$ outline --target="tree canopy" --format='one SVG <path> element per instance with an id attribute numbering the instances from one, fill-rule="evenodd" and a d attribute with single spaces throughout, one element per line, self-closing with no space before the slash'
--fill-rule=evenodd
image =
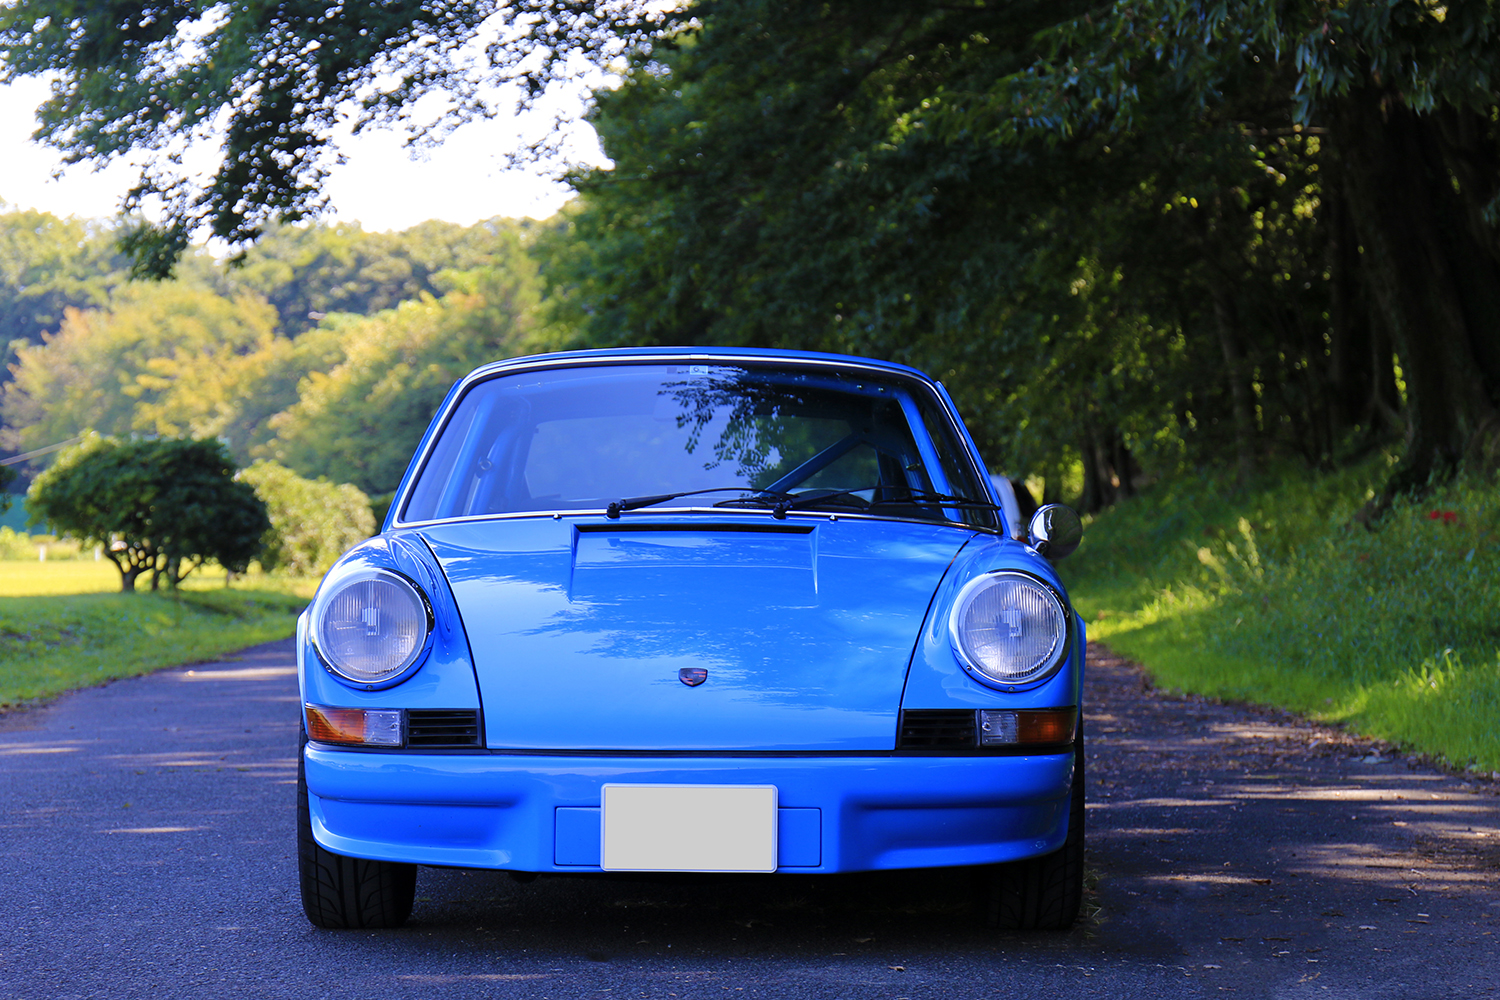
<path id="1" fill-rule="evenodd" d="M 138 575 L 149 571 L 153 591 L 164 581 L 172 588 L 209 558 L 231 571 L 243 571 L 259 551 L 262 537 L 270 526 L 265 506 L 248 483 L 237 481 L 235 465 L 222 445 L 214 440 L 160 439 L 124 441 L 92 435 L 66 452 L 32 484 L 27 501 L 33 524 L 44 522 L 61 533 L 98 545 L 121 573 L 122 591 L 132 591 Z"/>
<path id="2" fill-rule="evenodd" d="M 1083 459 L 1085 507 L 1129 491 L 1141 458 L 1236 462 L 1247 476 L 1267 452 L 1290 451 L 1323 466 L 1397 437 L 1407 442 L 1392 492 L 1500 456 L 1500 9 L 1492 0 L 1446 5 L 1420 0 L 1135 0 L 1128 2 L 704 0 L 670 7 L 638 0 L 527 0 L 509 5 L 400 0 L 374 11 L 271 0 L 188 7 L 22 0 L 0 13 L 4 74 L 57 73 L 40 132 L 76 159 L 103 161 L 136 149 L 160 153 L 136 194 L 166 196 L 168 224 L 127 241 L 141 269 L 162 273 L 198 228 L 246 246 L 270 224 L 315 212 L 335 121 L 417 120 L 416 101 L 437 93 L 447 99 L 437 129 L 492 110 L 489 86 L 514 81 L 526 100 L 590 64 L 616 71 L 620 86 L 598 93 L 594 119 L 614 167 L 575 175 L 583 201 L 542 245 L 543 272 L 558 322 L 585 343 L 746 343 L 815 346 L 913 361 L 944 375 L 995 463 L 1013 471 Z M 174 172 L 182 135 L 225 132 L 224 167 L 201 189 Z"/>
<path id="3" fill-rule="evenodd" d="M 4 368 L 13 361 L 17 346 L 41 342 L 43 333 L 56 331 L 67 309 L 97 308 L 107 303 L 111 291 L 125 280 L 129 265 L 117 246 L 117 231 L 113 226 L 74 219 L 62 219 L 48 213 L 25 209 L 0 210 L 0 382 L 5 379 Z"/>
<path id="4" fill-rule="evenodd" d="M 378 495 L 395 489 L 429 421 L 454 381 L 482 363 L 522 353 L 539 333 L 539 286 L 534 265 L 517 244 L 510 265 L 449 275 L 455 288 L 442 298 L 413 300 L 369 317 L 343 317 L 329 328 L 337 331 L 343 357 L 339 364 L 310 374 L 301 387 L 296 402 L 270 420 L 275 436 L 260 451 L 307 476 L 325 475 Z"/>
<path id="5" fill-rule="evenodd" d="M 600 95 L 595 120 L 615 167 L 578 176 L 586 207 L 572 219 L 580 248 L 558 275 L 593 338 L 808 344 L 900 357 L 946 373 L 997 462 L 1033 466 L 1066 444 L 1083 456 L 1085 507 L 1130 484 L 1133 447 L 1186 451 L 1202 462 L 1230 452 L 1247 473 L 1266 449 L 1299 451 L 1317 465 L 1360 451 L 1374 435 L 1405 432 L 1407 457 L 1391 489 L 1413 487 L 1463 461 L 1495 462 L 1500 267 L 1495 220 L 1500 171 L 1494 4 L 1444 9 L 1418 3 L 1156 2 L 1106 5 L 881 3 L 819 5 L 792 0 L 738 0 L 693 7 L 700 20 L 656 41 L 617 90 Z"/>

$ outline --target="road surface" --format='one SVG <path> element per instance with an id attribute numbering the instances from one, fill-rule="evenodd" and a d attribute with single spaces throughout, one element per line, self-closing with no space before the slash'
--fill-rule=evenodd
<path id="1" fill-rule="evenodd" d="M 1433 998 L 1493 996 L 1500 987 L 1500 813 L 1494 784 L 1441 774 L 1283 715 L 1166 696 L 1149 689 L 1135 669 L 1097 649 L 1089 667 L 1089 891 L 1086 917 L 1069 933 L 1023 935 L 991 931 L 975 915 L 968 871 L 826 878 L 774 877 L 668 884 L 546 878 L 523 885 L 500 873 L 421 869 L 412 922 L 393 932 L 327 932 L 310 927 L 299 910 L 293 845 L 297 698 L 290 641 L 255 648 L 232 660 L 110 684 L 0 719 L 0 998 L 23 998 L 599 998 L 1198 997 Z"/>

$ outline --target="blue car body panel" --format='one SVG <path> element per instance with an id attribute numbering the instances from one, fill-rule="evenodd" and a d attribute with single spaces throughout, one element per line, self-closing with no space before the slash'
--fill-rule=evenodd
<path id="1" fill-rule="evenodd" d="M 468 522 L 422 528 L 455 592 L 472 645 L 485 704 L 489 747 L 497 749 L 724 750 L 892 750 L 905 674 L 933 591 L 972 531 L 949 526 L 742 515 L 715 525 L 713 514 L 640 517 L 630 520 L 533 518 L 504 524 Z M 697 688 L 679 683 L 680 668 L 706 668 L 708 680 Z"/>
<path id="2" fill-rule="evenodd" d="M 949 619 L 959 590 L 981 574 L 1005 570 L 1025 572 L 1064 592 L 1049 563 L 1006 531 L 873 513 L 714 507 L 690 500 L 608 516 L 601 511 L 528 512 L 404 523 L 399 512 L 427 452 L 468 385 L 515 370 L 648 359 L 781 361 L 889 372 L 921 381 L 951 419 L 987 499 L 995 499 L 971 440 L 942 388 L 905 366 L 802 352 L 633 349 L 514 359 L 481 368 L 451 390 L 404 478 L 381 535 L 351 550 L 329 576 L 362 569 L 392 570 L 415 584 L 431 604 L 432 632 L 412 675 L 378 691 L 340 678 L 322 662 L 305 615 L 297 637 L 303 702 L 334 707 L 475 710 L 484 740 L 469 751 L 384 751 L 307 743 L 304 760 L 313 836 L 334 853 L 386 861 L 546 872 L 599 871 L 601 789 L 606 783 L 774 785 L 778 792 L 778 871 L 831 872 L 996 863 L 1047 854 L 1064 843 L 1075 760 L 1071 747 L 1028 753 L 901 751 L 897 743 L 902 710 L 1068 708 L 1080 705 L 1085 635 L 1076 616 L 1063 666 L 1040 683 L 1009 688 L 980 681 L 961 664 L 948 637 Z M 682 669 L 707 671 L 696 687 L 678 680 Z"/>
<path id="3" fill-rule="evenodd" d="M 470 650 L 458 609 L 438 564 L 420 538 L 411 532 L 374 537 L 353 549 L 340 560 L 339 569 L 376 568 L 392 569 L 418 584 L 432 606 L 434 625 L 426 658 L 419 669 L 399 685 L 399 706 L 408 709 L 463 709 L 480 707 L 479 690 L 474 673 Z M 381 708 L 391 706 L 394 697 L 389 691 L 369 690 L 341 679 L 326 667 L 308 635 L 305 614 L 299 624 L 298 658 L 302 700 L 307 704 L 362 708 Z"/>
<path id="4" fill-rule="evenodd" d="M 1062 587 L 1050 565 L 1026 546 L 1008 537 L 986 536 L 971 543 L 954 564 L 934 600 L 917 646 L 903 699 L 905 707 L 930 707 L 947 704 L 970 705 L 979 708 L 1061 707 L 1075 705 L 1080 702 L 1086 646 L 1085 624 L 1074 615 L 1069 656 L 1062 669 L 1040 684 L 1011 690 L 993 687 L 977 680 L 962 666 L 949 641 L 948 622 L 957 593 L 976 576 L 999 570 L 1018 570 L 1042 579 L 1062 593 Z"/>
<path id="5" fill-rule="evenodd" d="M 792 816 L 798 838 L 782 844 L 782 870 L 833 872 L 996 863 L 1056 850 L 1066 835 L 1068 794 L 1074 764 L 1073 753 L 1001 758 L 804 756 L 679 758 L 503 755 L 455 756 L 382 755 L 309 747 L 305 757 L 315 835 L 329 849 L 352 856 L 427 864 L 543 872 L 582 871 L 599 867 L 586 836 L 590 818 L 595 821 L 604 782 L 773 784 L 778 788 L 783 832 L 791 810 L 817 810 L 816 835 L 809 815 Z M 816 849 L 817 863 L 793 866 L 787 862 L 810 860 Z"/>

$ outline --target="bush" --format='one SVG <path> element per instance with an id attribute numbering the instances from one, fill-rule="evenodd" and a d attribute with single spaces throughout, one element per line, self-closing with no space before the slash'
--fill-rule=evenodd
<path id="1" fill-rule="evenodd" d="M 46 561 L 90 559 L 95 558 L 92 545 L 86 549 L 76 540 L 63 540 L 51 535 L 34 535 L 17 532 L 5 526 L 0 526 L 0 561 Z M 39 550 L 45 550 L 44 560 Z"/>
<path id="2" fill-rule="evenodd" d="M 351 484 L 334 485 L 324 480 L 309 480 L 274 462 L 258 461 L 243 471 L 239 478 L 250 484 L 267 507 L 271 526 L 262 539 L 261 566 L 292 575 L 311 575 L 323 573 L 345 550 L 376 532 L 368 496 Z"/>

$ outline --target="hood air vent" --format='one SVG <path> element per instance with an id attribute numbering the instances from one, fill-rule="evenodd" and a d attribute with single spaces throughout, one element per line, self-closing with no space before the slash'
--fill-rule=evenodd
<path id="1" fill-rule="evenodd" d="M 901 723 L 897 749 L 908 750 L 971 749 L 976 746 L 975 711 L 968 709 L 906 710 L 901 713 Z"/>

